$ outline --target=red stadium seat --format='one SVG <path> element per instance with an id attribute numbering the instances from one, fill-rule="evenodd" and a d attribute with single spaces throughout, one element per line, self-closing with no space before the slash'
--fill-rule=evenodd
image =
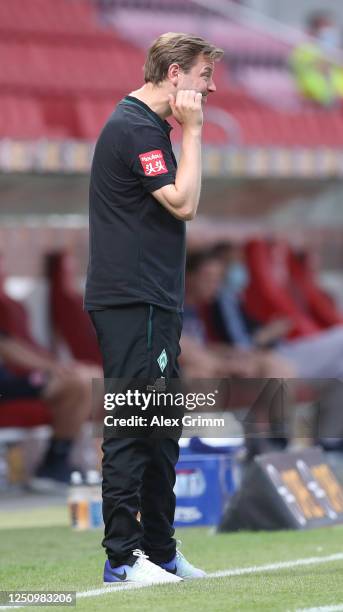
<path id="1" fill-rule="evenodd" d="M 17 400 L 8 402 L 4 401 L 0 403 L 0 427 L 33 427 L 51 423 L 51 413 L 48 407 L 42 400 Z M 0 264 L 0 330 L 12 336 L 23 340 L 45 355 L 45 352 L 36 343 L 32 337 L 29 325 L 28 316 L 24 307 L 18 302 L 8 297 L 4 290 L 4 275 Z M 17 372 L 21 372 L 21 368 L 10 368 Z"/>
<path id="2" fill-rule="evenodd" d="M 327 328 L 336 325 L 343 324 L 343 315 L 338 309 L 332 299 L 317 285 L 309 254 L 303 253 L 297 253 L 290 250 L 288 257 L 288 263 L 291 280 L 296 294 L 306 306 L 308 310 L 316 321 L 321 327 Z"/>
<path id="3" fill-rule="evenodd" d="M 50 425 L 52 421 L 52 417 L 51 412 L 46 404 L 39 400 L 17 400 L 9 402 L 3 401 L 0 405 L 0 428 L 13 427 L 27 428 L 36 427 L 42 425 Z"/>
<path id="4" fill-rule="evenodd" d="M 99 364 L 102 364 L 101 356 L 99 351 L 95 333 L 88 314 L 83 309 L 83 301 L 80 293 L 76 292 L 76 280 L 74 272 L 74 263 L 72 255 L 68 253 L 57 253 L 48 256 L 48 272 L 50 284 L 50 307 L 52 324 L 56 332 L 61 336 L 68 346 L 74 358 L 80 361 Z"/>
<path id="5" fill-rule="evenodd" d="M 281 318 L 288 318 L 292 323 L 292 330 L 289 337 L 295 337 L 311 335 L 319 331 L 320 327 L 310 316 L 303 312 L 293 300 L 289 294 L 286 288 L 275 279 L 274 272 L 267 243 L 259 239 L 255 239 L 248 242 L 246 248 L 246 258 L 249 269 L 250 277 L 250 281 L 244 296 L 244 306 L 248 315 L 254 319 L 262 323 L 267 323 L 274 319 Z"/>
<path id="6" fill-rule="evenodd" d="M 145 7 L 144 11 L 118 7 L 105 26 L 101 22 L 94 3 L 88 0 L 12 0 L 0 4 L 0 137 L 28 139 L 49 138 L 64 138 L 95 139 L 109 111 L 124 94 L 140 86 L 142 82 L 142 71 L 147 43 L 162 31 L 167 20 L 170 28 L 181 20 L 187 31 L 191 31 L 200 14 L 190 2 L 178 2 L 171 12 L 169 5 L 157 10 Z M 214 41 L 225 49 L 231 58 L 241 59 L 233 74 L 225 60 L 216 67 L 215 79 L 218 89 L 212 104 L 228 113 L 238 125 L 239 139 L 231 138 L 217 124 L 205 122 L 204 142 L 221 145 L 331 147 L 341 148 L 343 144 L 343 118 L 339 109 L 318 109 L 297 99 L 290 75 L 284 65 L 291 47 L 277 38 L 245 25 L 225 21 L 215 16 L 207 16 Z M 258 65 L 246 64 L 247 58 L 258 60 Z"/>

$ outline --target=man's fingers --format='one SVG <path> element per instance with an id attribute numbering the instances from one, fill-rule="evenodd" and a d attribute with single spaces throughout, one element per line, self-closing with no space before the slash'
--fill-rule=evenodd
<path id="1" fill-rule="evenodd" d="M 198 96 L 202 97 L 202 94 L 197 92 L 194 90 L 179 90 L 177 93 L 176 99 L 176 103 L 180 105 L 191 104 L 193 104 L 197 97 Z"/>
<path id="2" fill-rule="evenodd" d="M 195 102 L 197 106 L 197 107 L 201 106 L 202 100 L 202 94 L 199 92 L 197 92 L 195 96 Z"/>
<path id="3" fill-rule="evenodd" d="M 202 115 L 202 94 L 194 90 L 179 90 L 176 94 L 175 105 L 170 104 L 170 106 L 174 116 L 181 125 L 193 125 L 198 126 L 202 125 L 203 116 Z"/>
<path id="4" fill-rule="evenodd" d="M 178 106 L 182 106 L 184 105 L 186 101 L 187 91 L 185 90 L 181 90 L 177 92 L 176 101 L 176 105 Z"/>
<path id="5" fill-rule="evenodd" d="M 194 107 L 194 102 L 196 101 L 198 93 L 196 91 L 192 90 L 186 90 L 185 93 L 185 101 L 187 105 L 191 108 Z"/>
<path id="6" fill-rule="evenodd" d="M 175 96 L 173 94 L 169 94 L 168 97 L 169 103 L 171 107 L 175 106 Z"/>

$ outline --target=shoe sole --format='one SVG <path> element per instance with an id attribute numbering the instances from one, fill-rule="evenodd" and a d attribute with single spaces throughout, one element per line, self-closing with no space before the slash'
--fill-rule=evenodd
<path id="1" fill-rule="evenodd" d="M 172 581 L 159 581 L 143 582 L 124 580 L 126 581 L 105 582 L 102 584 L 106 587 L 108 587 L 126 584 L 145 585 L 151 585 L 151 586 L 159 584 L 173 584 L 180 583 L 185 580 L 181 577 L 180 580 Z"/>
<path id="2" fill-rule="evenodd" d="M 200 576 L 184 576 L 183 575 L 182 580 L 197 580 L 205 578 L 207 578 L 207 575 L 204 575 Z"/>
<path id="3" fill-rule="evenodd" d="M 107 582 L 103 582 L 103 585 L 106 587 L 116 586 L 122 584 L 134 584 L 134 581 L 130 581 L 127 580 L 123 581 Z"/>

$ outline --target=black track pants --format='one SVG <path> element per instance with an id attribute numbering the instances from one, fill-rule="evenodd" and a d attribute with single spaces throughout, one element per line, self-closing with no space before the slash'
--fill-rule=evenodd
<path id="1" fill-rule="evenodd" d="M 153 562 L 162 562 L 171 560 L 175 553 L 174 525 L 175 497 L 173 490 L 175 482 L 175 468 L 179 455 L 178 442 L 173 439 L 130 438 L 122 439 L 105 437 L 103 444 L 103 512 L 105 527 L 103 543 L 112 566 L 120 565 L 126 562 L 132 563 L 137 559 L 131 555 L 135 548 L 142 548 Z M 118 378 L 146 380 L 149 385 L 163 375 L 166 380 L 179 377 L 177 358 L 180 352 L 179 343 L 182 325 L 182 315 L 147 304 L 112 307 L 101 311 L 92 311 L 90 315 L 96 331 L 102 355 L 105 379 Z M 167 356 L 167 364 L 162 374 L 158 360 L 164 349 Z M 139 512 L 142 521 L 136 520 Z"/>

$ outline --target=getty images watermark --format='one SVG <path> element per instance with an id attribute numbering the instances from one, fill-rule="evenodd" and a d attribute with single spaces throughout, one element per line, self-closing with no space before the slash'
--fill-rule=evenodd
<path id="1" fill-rule="evenodd" d="M 179 379 L 167 380 L 161 377 L 149 383 L 139 380 L 107 379 L 99 387 L 99 381 L 94 381 L 98 387 L 94 406 L 101 404 L 102 413 L 101 418 L 97 418 L 96 435 L 104 434 L 105 437 L 172 437 L 179 438 L 181 434 L 188 437 L 208 434 L 210 430 L 214 436 L 223 437 L 227 436 L 226 425 L 230 415 L 224 413 L 222 407 L 226 403 L 221 400 L 220 380 L 187 381 Z M 98 428 L 101 422 L 102 431 Z"/>
<path id="2" fill-rule="evenodd" d="M 93 432 L 96 437 L 148 437 L 194 437 L 231 438 L 263 436 L 284 439 L 306 438 L 315 440 L 324 440 L 328 447 L 334 447 L 343 436 L 343 381 L 336 379 L 278 379 L 274 378 L 244 379 L 236 377 L 221 379 L 172 379 L 167 381 L 162 377 L 148 383 L 140 380 L 120 379 L 93 380 Z"/>
<path id="3" fill-rule="evenodd" d="M 104 418 L 104 426 L 110 427 L 225 427 L 225 419 L 222 417 L 210 417 L 199 414 L 195 415 L 186 414 L 182 416 L 177 416 L 171 417 L 166 414 L 159 414 L 155 413 L 149 418 L 145 416 L 132 414 L 126 417 L 113 415 L 114 410 L 116 413 L 118 408 L 126 407 L 139 409 L 143 412 L 156 408 L 170 410 L 171 408 L 184 409 L 190 411 L 205 407 L 211 409 L 215 408 L 216 404 L 216 397 L 219 393 L 218 389 L 208 393 L 194 392 L 182 393 L 184 392 L 165 392 L 155 389 L 148 391 L 142 391 L 138 389 L 129 389 L 124 392 L 104 393 L 104 410 L 113 412 L 110 414 L 106 414 Z"/>

